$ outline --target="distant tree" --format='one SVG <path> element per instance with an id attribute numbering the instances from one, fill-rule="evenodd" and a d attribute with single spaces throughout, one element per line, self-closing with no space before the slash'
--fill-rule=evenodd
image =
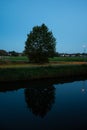
<path id="1" fill-rule="evenodd" d="M 8 56 L 8 52 L 4 50 L 0 50 L 0 56 Z"/>
<path id="2" fill-rule="evenodd" d="M 37 26 L 33 27 L 32 32 L 31 30 L 30 34 L 27 35 L 27 39 L 25 43 L 25 52 L 27 55 L 30 61 L 30 62 L 37 63 L 41 63 L 48 62 L 48 58 L 54 55 L 56 50 L 55 48 L 56 44 L 56 40 L 53 35 L 51 31 L 50 32 L 45 24 L 40 25 L 42 26 Z"/>
<path id="3" fill-rule="evenodd" d="M 75 56 L 78 57 L 81 55 L 80 53 L 76 53 Z"/>
<path id="4" fill-rule="evenodd" d="M 10 51 L 9 54 L 9 55 L 14 56 L 18 56 L 19 54 L 19 53 L 14 51 Z"/>
<path id="5" fill-rule="evenodd" d="M 59 57 L 61 55 L 57 52 L 56 51 L 54 56 L 56 57 Z"/>

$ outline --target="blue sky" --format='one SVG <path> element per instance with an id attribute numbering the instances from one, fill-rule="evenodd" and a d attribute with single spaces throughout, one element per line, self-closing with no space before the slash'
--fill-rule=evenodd
<path id="1" fill-rule="evenodd" d="M 43 23 L 45 23 L 49 29 L 50 30 L 52 31 L 57 43 L 56 46 L 56 51 L 60 52 L 60 53 L 64 52 L 65 53 L 78 53 L 78 52 L 82 53 L 84 49 L 83 50 L 83 45 L 86 45 L 87 47 L 87 0 L 0 0 L 0 49 L 4 49 L 8 51 L 15 50 L 15 51 L 22 52 L 24 49 L 25 43 L 27 36 L 34 26 L 39 25 L 40 25 Z"/>

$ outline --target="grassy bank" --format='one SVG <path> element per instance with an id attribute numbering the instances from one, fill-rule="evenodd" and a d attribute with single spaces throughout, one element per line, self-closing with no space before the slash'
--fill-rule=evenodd
<path id="1" fill-rule="evenodd" d="M 77 57 L 57 57 L 49 58 L 50 62 L 59 62 L 57 61 L 61 62 L 59 61 L 70 62 L 76 62 L 74 61 L 79 62 L 85 62 L 83 61 L 87 62 L 87 57 L 81 57 L 75 56 Z"/>
<path id="2" fill-rule="evenodd" d="M 80 76 L 87 76 L 87 66 L 86 64 L 82 65 L 73 65 L 69 64 L 71 65 L 54 65 L 56 66 L 52 65 L 54 66 L 49 65 L 45 66 L 32 66 L 28 67 L 27 65 L 27 67 L 21 66 L 23 67 L 18 66 L 14 67 L 0 68 L 0 81 L 10 81 L 25 80 L 37 79 L 48 78 L 61 78 L 65 77 L 69 78 L 67 77 Z"/>
<path id="3" fill-rule="evenodd" d="M 29 62 L 28 58 L 25 56 L 2 56 L 0 59 L 0 64 L 8 63 L 7 64 L 11 63 L 15 64 L 13 63 L 22 63 Z M 87 57 L 81 57 L 75 56 L 77 57 L 57 57 L 49 58 L 49 62 L 62 62 L 60 61 L 67 62 L 76 62 L 74 61 L 79 62 L 85 62 L 83 61 L 87 62 Z"/>

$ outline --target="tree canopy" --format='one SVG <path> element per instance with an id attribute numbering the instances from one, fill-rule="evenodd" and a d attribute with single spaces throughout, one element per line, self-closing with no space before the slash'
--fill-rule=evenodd
<path id="1" fill-rule="evenodd" d="M 28 57 L 30 62 L 37 63 L 41 63 L 48 62 L 48 59 L 49 57 L 54 55 L 56 50 L 55 45 L 56 47 L 56 40 L 51 31 L 49 31 L 49 30 L 45 24 L 40 25 L 42 26 L 37 26 L 33 27 L 32 31 L 27 35 L 27 39 L 25 43 L 25 53 L 26 53 Z"/>
<path id="2" fill-rule="evenodd" d="M 9 53 L 5 50 L 0 50 L 0 56 L 7 56 L 8 54 Z"/>

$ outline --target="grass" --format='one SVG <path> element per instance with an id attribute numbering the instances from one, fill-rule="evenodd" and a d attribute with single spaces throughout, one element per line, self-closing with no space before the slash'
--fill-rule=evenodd
<path id="1" fill-rule="evenodd" d="M 34 64 L 29 64 L 29 61 L 27 57 L 25 56 L 14 56 L 16 57 L 10 56 L 4 56 L 0 58 L 0 68 L 7 68 L 22 67 L 28 67 L 43 66 L 47 66 L 52 65 L 50 66 L 54 65 L 58 65 L 73 64 L 84 64 L 87 60 L 87 58 L 84 59 L 83 57 L 57 57 L 49 58 L 49 64 L 44 64 L 42 65 L 38 64 L 40 65 Z"/>
<path id="2" fill-rule="evenodd" d="M 2 56 L 0 59 L 0 61 L 4 62 L 5 61 L 14 62 L 19 61 L 23 61 L 27 62 L 28 60 L 29 59 L 25 56 Z"/>
<path id="3" fill-rule="evenodd" d="M 48 65 L 50 66 L 37 66 L 25 67 L 21 67 L 5 68 L 0 68 L 0 81 L 8 81 L 23 80 L 39 79 L 44 78 L 53 78 L 57 77 L 58 78 L 67 77 L 78 76 L 83 75 L 87 75 L 87 65 L 62 65 L 52 66 Z"/>
<path id="4" fill-rule="evenodd" d="M 52 62 L 56 62 L 63 61 L 67 62 L 71 61 L 73 61 L 71 62 L 76 61 L 80 62 L 87 61 L 87 57 L 52 57 L 54 58 L 49 58 L 49 61 Z M 4 56 L 0 58 L 0 61 L 5 62 L 3 61 L 15 62 L 19 61 L 19 62 L 23 61 L 21 62 L 28 62 L 28 58 L 25 56 Z"/>
<path id="5" fill-rule="evenodd" d="M 45 78 L 49 78 L 60 77 L 58 78 L 67 77 L 78 76 L 83 75 L 87 76 L 87 66 L 86 62 L 87 58 L 83 59 L 85 58 L 79 57 L 59 57 L 49 58 L 50 62 L 46 64 L 29 64 L 28 62 L 28 58 L 24 56 L 16 57 L 12 57 L 8 56 L 10 57 L 2 57 L 0 60 L 0 81 L 8 81 L 23 80 L 38 79 Z M 85 59 L 85 63 L 84 61 Z"/>
<path id="6" fill-rule="evenodd" d="M 76 62 L 74 61 L 78 62 L 82 62 L 87 61 L 87 57 L 53 57 L 55 58 L 50 58 L 50 61 L 53 62 L 63 61 L 66 62 Z"/>

